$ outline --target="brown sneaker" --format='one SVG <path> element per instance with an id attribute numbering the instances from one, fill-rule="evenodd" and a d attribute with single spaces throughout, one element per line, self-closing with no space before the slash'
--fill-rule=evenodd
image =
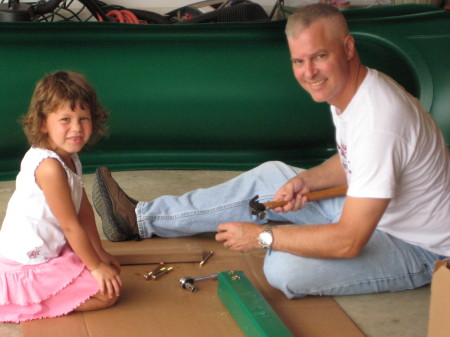
<path id="1" fill-rule="evenodd" d="M 111 241 L 125 241 L 139 238 L 137 222 L 135 211 L 137 201 L 131 198 L 121 189 L 113 178 L 110 171 L 107 167 L 101 167 L 96 169 L 96 174 L 92 193 L 93 205 L 100 216 L 102 220 L 102 225 L 103 231 L 107 239 Z"/>

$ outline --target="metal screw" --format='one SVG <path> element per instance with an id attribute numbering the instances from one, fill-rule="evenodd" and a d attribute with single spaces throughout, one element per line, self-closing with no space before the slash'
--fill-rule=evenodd
<path id="1" fill-rule="evenodd" d="M 164 264 L 164 262 L 160 262 L 158 266 L 153 269 L 153 270 L 148 273 L 149 274 L 144 275 L 144 277 L 146 280 L 150 280 L 152 275 L 153 275 L 162 269 L 162 267 Z"/>
<path id="2" fill-rule="evenodd" d="M 206 257 L 200 262 L 199 266 L 202 267 L 211 257 L 214 253 L 213 251 L 210 251 Z"/>
<path id="3" fill-rule="evenodd" d="M 164 267 L 160 269 L 161 270 L 157 272 L 150 276 L 154 280 L 160 279 L 159 278 L 162 276 L 166 274 L 172 270 L 173 268 L 174 267 L 170 267 L 166 268 Z"/>

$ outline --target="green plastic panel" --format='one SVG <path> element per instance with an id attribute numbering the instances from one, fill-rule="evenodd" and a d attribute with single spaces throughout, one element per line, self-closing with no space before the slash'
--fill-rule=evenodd
<path id="1" fill-rule="evenodd" d="M 59 22 L 49 23 L 27 22 L 0 22 L 0 116 L 0 180 L 14 179 L 22 157 L 28 146 L 18 121 L 27 109 L 35 83 L 46 73 L 59 69 L 73 69 L 84 73 L 97 90 L 101 102 L 110 112 L 110 136 L 82 154 L 85 172 L 92 172 L 96 166 L 106 165 L 116 170 L 141 169 L 247 169 L 268 160 L 281 160 L 298 166 L 311 167 L 335 153 L 333 127 L 327 104 L 317 104 L 303 91 L 293 77 L 284 32 L 285 21 L 272 22 L 175 25 L 141 25 L 87 22 Z M 351 31 L 354 35 L 364 63 L 387 73 L 420 99 L 437 120 L 450 144 L 449 90 L 450 86 L 450 13 L 430 6 L 410 5 L 346 11 Z"/>
<path id="2" fill-rule="evenodd" d="M 228 272 L 223 272 L 219 273 L 218 284 L 218 294 L 227 309 L 247 337 L 294 337 L 261 294 L 257 290 L 242 271 L 236 271 L 232 273 Z"/>

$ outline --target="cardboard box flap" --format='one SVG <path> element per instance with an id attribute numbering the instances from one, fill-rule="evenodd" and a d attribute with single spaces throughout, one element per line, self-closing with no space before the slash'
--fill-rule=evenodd
<path id="1" fill-rule="evenodd" d="M 436 263 L 431 285 L 430 315 L 428 329 L 428 337 L 445 337 L 450 335 L 450 264 L 450 260 L 443 260 Z"/>

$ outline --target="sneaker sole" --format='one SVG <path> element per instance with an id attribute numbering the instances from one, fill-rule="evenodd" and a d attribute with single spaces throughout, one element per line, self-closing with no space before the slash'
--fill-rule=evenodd
<path id="1" fill-rule="evenodd" d="M 117 221 L 111 209 L 113 209 L 109 194 L 106 187 L 99 167 L 96 171 L 96 175 L 95 180 L 93 186 L 92 194 L 93 204 L 95 209 L 101 218 L 102 222 L 102 226 L 103 232 L 107 239 L 114 242 L 125 241 L 129 239 L 129 233 L 124 233 L 121 227 Z"/>

